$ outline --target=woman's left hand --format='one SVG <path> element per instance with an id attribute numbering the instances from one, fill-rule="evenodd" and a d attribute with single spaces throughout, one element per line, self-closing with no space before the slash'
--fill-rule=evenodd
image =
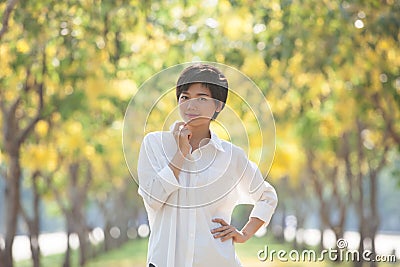
<path id="1" fill-rule="evenodd" d="M 220 218 L 216 218 L 211 221 L 219 223 L 223 226 L 211 230 L 212 235 L 213 234 L 214 238 L 221 238 L 222 242 L 232 238 L 234 243 L 243 243 L 247 241 L 248 237 L 242 232 L 236 229 L 234 226 L 230 225 Z"/>

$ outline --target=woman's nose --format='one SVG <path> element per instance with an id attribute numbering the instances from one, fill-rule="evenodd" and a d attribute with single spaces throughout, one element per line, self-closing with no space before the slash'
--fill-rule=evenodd
<path id="1" fill-rule="evenodd" d="M 189 110 L 193 109 L 197 109 L 197 103 L 196 99 L 191 99 L 187 101 L 187 109 Z"/>

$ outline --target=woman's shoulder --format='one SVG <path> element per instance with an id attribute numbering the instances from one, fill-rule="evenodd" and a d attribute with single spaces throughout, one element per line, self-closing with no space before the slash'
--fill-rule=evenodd
<path id="1" fill-rule="evenodd" d="M 149 132 L 144 136 L 143 141 L 144 142 L 156 143 L 160 143 L 171 142 L 171 140 L 175 140 L 174 139 L 172 132 L 168 131 L 152 131 L 154 132 Z"/>
<path id="2" fill-rule="evenodd" d="M 241 157 L 246 156 L 245 150 L 240 146 L 233 143 L 232 142 L 221 139 L 221 145 L 224 150 L 229 153 L 233 155 L 234 156 Z"/>

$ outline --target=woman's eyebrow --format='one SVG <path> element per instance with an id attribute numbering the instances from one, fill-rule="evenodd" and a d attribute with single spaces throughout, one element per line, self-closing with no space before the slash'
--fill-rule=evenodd
<path id="1" fill-rule="evenodd" d="M 196 96 L 210 96 L 210 94 L 201 92 L 199 93 L 197 93 Z M 187 91 L 180 93 L 183 94 L 190 95 L 190 92 L 189 94 Z"/>
<path id="2" fill-rule="evenodd" d="M 197 93 L 197 96 L 211 96 L 207 93 Z"/>

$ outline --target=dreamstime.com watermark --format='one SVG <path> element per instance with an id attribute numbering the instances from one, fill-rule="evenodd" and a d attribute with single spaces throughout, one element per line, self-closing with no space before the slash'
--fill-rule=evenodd
<path id="1" fill-rule="evenodd" d="M 317 252 L 313 250 L 305 250 L 301 251 L 293 250 L 288 251 L 284 250 L 270 250 L 266 244 L 264 249 L 258 251 L 257 256 L 260 261 L 268 261 L 272 262 L 274 261 L 287 262 L 291 261 L 296 262 L 320 262 L 325 260 L 351 262 L 357 261 L 374 262 L 386 262 L 393 263 L 397 260 L 395 255 L 375 255 L 369 250 L 365 250 L 361 253 L 357 250 L 348 250 L 348 242 L 344 239 L 339 239 L 337 242 L 337 248 L 333 249 L 334 248 L 325 249 L 320 252 Z"/>

